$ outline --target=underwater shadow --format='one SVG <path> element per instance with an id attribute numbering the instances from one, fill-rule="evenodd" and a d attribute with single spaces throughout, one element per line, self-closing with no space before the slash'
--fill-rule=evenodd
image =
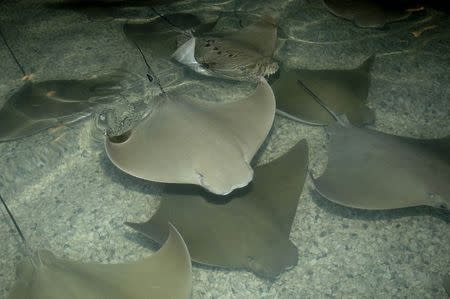
<path id="1" fill-rule="evenodd" d="M 100 159 L 100 166 L 103 172 L 104 176 L 111 178 L 113 182 L 124 186 L 124 188 L 144 194 L 149 195 L 157 196 L 161 194 L 161 190 L 163 189 L 164 183 L 149 181 L 132 176 L 124 172 L 116 167 L 109 159 L 105 153 L 103 153 Z"/>
<path id="2" fill-rule="evenodd" d="M 126 239 L 134 243 L 136 243 L 143 247 L 147 249 L 150 249 L 154 253 L 160 249 L 163 245 L 161 245 L 154 241 L 149 238 L 146 237 L 142 234 L 131 231 L 130 227 L 130 231 L 126 231 L 123 235 Z"/>
<path id="3" fill-rule="evenodd" d="M 315 190 L 311 190 L 313 202 L 319 207 L 327 212 L 344 218 L 348 218 L 371 221 L 380 220 L 392 220 L 407 217 L 412 217 L 430 215 L 439 219 L 447 223 L 450 223 L 450 212 L 448 211 L 426 206 L 420 206 L 386 210 L 368 210 L 352 208 L 343 206 L 330 201 L 323 197 Z"/>

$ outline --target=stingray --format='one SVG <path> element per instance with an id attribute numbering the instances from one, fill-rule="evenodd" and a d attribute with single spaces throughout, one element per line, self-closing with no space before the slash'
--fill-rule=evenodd
<path id="1" fill-rule="evenodd" d="M 403 20 L 409 17 L 411 13 L 407 4 L 401 1 L 391 1 L 385 0 L 381 1 L 377 0 L 323 0 L 324 4 L 331 13 L 337 16 L 351 21 L 356 25 L 360 27 L 371 28 L 381 28 L 389 23 Z"/>
<path id="2" fill-rule="evenodd" d="M 194 15 L 185 13 L 177 13 L 160 17 L 150 22 L 138 24 L 130 23 L 125 24 L 123 28 L 125 34 L 128 39 L 138 45 L 142 49 L 149 52 L 155 57 L 169 58 L 177 48 L 177 41 L 181 33 L 192 30 L 199 34 L 211 30 L 214 26 L 216 22 L 206 23 L 202 23 L 199 18 Z"/>
<path id="3" fill-rule="evenodd" d="M 373 130 L 358 128 L 349 125 L 333 124 L 328 129 L 331 137 L 328 164 L 324 173 L 314 181 L 317 191 L 326 198 L 336 203 L 349 207 L 374 210 L 391 209 L 424 205 L 440 208 L 449 209 L 450 205 L 450 137 L 439 139 L 424 140 L 391 135 Z"/>
<path id="4" fill-rule="evenodd" d="M 328 132 L 331 138 L 329 147 L 328 164 L 323 174 L 318 178 L 313 180 L 316 190 L 324 197 L 331 201 L 348 207 L 373 210 L 392 209 L 424 205 L 446 209 L 450 208 L 450 136 L 445 138 L 424 140 L 391 135 L 376 131 L 352 126 L 345 117 L 340 117 L 304 84 L 299 81 L 304 89 L 309 92 L 318 103 L 323 106 L 337 122 L 328 127 Z"/>
<path id="5" fill-rule="evenodd" d="M 17 269 L 18 278 L 8 298 L 13 299 L 34 298 L 51 299 L 70 298 L 77 299 L 81 298 L 86 299 L 108 298 L 112 299 L 135 298 L 176 298 L 185 299 L 190 298 L 192 278 L 189 253 L 181 236 L 174 227 L 170 226 L 168 239 L 160 250 L 151 256 L 135 262 L 123 264 L 107 264 L 85 263 L 58 258 L 48 250 L 39 250 L 36 255 L 22 262 Z"/>
<path id="6" fill-rule="evenodd" d="M 289 239 L 289 235 L 308 168 L 308 150 L 306 140 L 301 140 L 286 154 L 267 164 L 256 167 L 254 180 L 251 184 L 226 196 L 216 196 L 195 186 L 171 186 L 164 192 L 160 207 L 154 216 L 146 223 L 125 223 L 160 244 L 167 236 L 167 221 L 175 224 L 183 236 L 193 260 L 199 263 L 213 266 L 248 269 L 263 277 L 274 278 L 287 269 L 297 264 L 298 250 Z"/>
<path id="7" fill-rule="evenodd" d="M 204 35 L 200 37 L 192 37 L 178 48 L 173 55 L 174 59 L 187 66 L 197 72 L 205 75 L 237 80 L 250 81 L 254 80 L 260 77 L 272 74 L 276 72 L 278 68 L 278 64 L 272 60 L 275 49 L 277 37 L 277 28 L 275 22 L 272 18 L 266 17 L 257 22 L 236 32 L 208 35 Z"/>
<path id="8" fill-rule="evenodd" d="M 237 188 L 247 185 L 253 177 L 253 171 L 249 163 L 267 136 L 273 122 L 275 111 L 275 100 L 271 88 L 262 77 L 254 93 L 247 98 L 230 103 L 203 102 L 177 96 L 162 96 L 157 99 L 158 104 L 136 127 L 122 135 L 108 138 L 105 143 L 107 155 L 116 166 L 128 174 L 144 179 L 157 182 L 198 184 L 214 193 L 224 195 Z"/>
<path id="9" fill-rule="evenodd" d="M 450 205 L 450 146 L 450 136 L 445 138 L 424 140 L 391 135 L 373 130 L 355 127 L 350 124 L 345 116 L 340 116 L 329 107 L 305 85 L 300 80 L 301 86 L 338 122 L 327 127 L 330 137 L 328 164 L 323 174 L 313 182 L 318 193 L 329 200 L 342 205 L 355 208 L 376 210 L 391 209 L 424 205 L 445 209 L 449 209 Z"/>
<path id="10" fill-rule="evenodd" d="M 8 99 L 0 110 L 0 141 L 7 141 L 29 136 L 62 123 L 66 124 L 74 122 L 89 115 L 94 107 L 100 104 L 113 101 L 116 95 L 122 92 L 121 82 L 125 78 L 122 72 L 117 71 L 110 74 L 83 80 L 52 80 L 36 83 L 28 81 Z"/>
<path id="11" fill-rule="evenodd" d="M 191 259 L 184 240 L 172 224 L 168 224 L 168 234 L 164 244 L 158 251 L 149 257 L 133 262 L 122 264 L 110 264 L 86 263 L 58 258 L 51 252 L 47 250 L 39 250 L 32 255 L 25 238 L 17 223 L 2 197 L 0 199 L 19 234 L 29 254 L 18 266 L 16 270 L 17 279 L 9 295 L 8 299 L 58 299 L 62 298 L 73 299 L 90 299 L 105 298 L 116 299 L 131 298 L 136 299 L 143 298 L 174 298 L 186 299 L 190 297 L 192 282 Z"/>
<path id="12" fill-rule="evenodd" d="M 365 62 L 355 69 L 347 70 L 297 70 L 280 68 L 279 78 L 271 84 L 277 101 L 277 110 L 280 114 L 297 121 L 304 123 L 315 125 L 327 125 L 334 122 L 333 117 L 299 84 L 299 80 L 302 82 L 328 106 L 338 113 L 345 114 L 352 124 L 359 126 L 374 123 L 374 112 L 365 105 L 369 91 L 370 79 L 370 69 L 375 56 L 371 56 Z"/>

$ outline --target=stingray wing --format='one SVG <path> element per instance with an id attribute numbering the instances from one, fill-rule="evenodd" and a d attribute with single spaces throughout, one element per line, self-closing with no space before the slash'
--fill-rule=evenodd
<path id="1" fill-rule="evenodd" d="M 360 126 L 373 123 L 375 118 L 374 112 L 369 108 L 365 104 L 368 95 L 370 83 L 370 76 L 369 71 L 374 59 L 372 55 L 362 64 L 358 68 L 346 70 L 297 70 L 281 69 L 280 76 L 272 85 L 277 101 L 277 107 L 283 115 L 300 122 L 316 125 L 326 125 L 334 122 L 334 118 L 299 84 L 299 80 L 306 86 L 328 107 L 337 114 L 345 114 L 351 123 L 355 125 Z"/>
<path id="2" fill-rule="evenodd" d="M 29 82 L 25 84 L 10 97 L 0 110 L 0 141 L 7 141 L 29 136 L 54 126 L 60 123 L 68 124 L 82 119 L 91 114 L 92 108 L 103 103 L 111 102 L 117 99 L 117 95 L 123 91 L 123 82 L 127 73 L 121 70 L 117 70 L 103 75 L 98 74 L 89 79 L 81 80 L 50 80 L 37 83 Z"/>
<path id="3" fill-rule="evenodd" d="M 154 254 L 137 262 L 125 264 L 92 264 L 76 262 L 58 258 L 48 251 L 43 250 L 38 253 L 39 258 L 35 261 L 36 267 L 33 266 L 30 260 L 20 266 L 19 271 L 19 279 L 10 295 L 9 299 L 29 298 L 40 299 L 58 299 L 62 298 L 73 299 L 96 299 L 100 298 L 117 299 L 172 298 L 186 299 L 190 297 L 192 283 L 191 262 L 188 250 L 181 236 L 175 228 L 170 225 L 168 239 L 161 249 Z"/>
<path id="4" fill-rule="evenodd" d="M 239 43 L 252 49 L 259 53 L 263 56 L 272 56 L 275 50 L 277 38 L 277 29 L 276 22 L 273 18 L 266 16 L 258 22 L 250 25 L 236 32 L 231 33 L 224 38 Z"/>

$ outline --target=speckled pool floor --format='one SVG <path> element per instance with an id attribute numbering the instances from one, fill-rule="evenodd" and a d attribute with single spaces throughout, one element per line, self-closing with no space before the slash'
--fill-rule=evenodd
<path id="1" fill-rule="evenodd" d="M 359 211 L 338 206 L 318 197 L 307 179 L 298 207 L 290 238 L 299 249 L 299 264 L 273 281 L 267 281 L 245 271 L 236 271 L 197 266 L 193 268 L 193 298 L 446 298 L 440 277 L 450 272 L 450 218 L 448 213 L 423 207 L 377 212 Z M 158 193 L 160 185 L 139 180 L 121 173 L 108 160 L 91 121 L 87 120 L 65 128 L 50 130 L 22 140 L 0 144 L 0 190 L 16 217 L 33 248 L 47 248 L 59 256 L 85 261 L 116 262 L 133 260 L 149 255 L 156 249 L 154 245 L 123 225 L 124 221 L 144 221 L 155 212 L 159 202 Z M 240 11 L 246 11 L 254 16 L 269 12 L 279 17 L 280 37 L 276 58 L 289 66 L 313 69 L 338 68 L 353 68 L 375 52 L 376 57 L 372 73 L 368 104 L 376 113 L 375 129 L 388 133 L 423 138 L 443 137 L 450 134 L 450 17 L 436 12 L 394 24 L 387 30 L 360 29 L 331 15 L 319 1 L 205 1 L 183 2 L 161 9 L 161 13 L 179 11 L 225 11 L 218 25 L 224 28 L 238 28 L 237 14 L 245 23 L 246 18 Z M 139 54 L 123 35 L 119 20 L 94 21 L 76 12 L 23 9 L 23 4 L 6 1 L 0 7 L 1 29 L 25 69 L 35 74 L 37 80 L 60 78 L 81 78 L 96 71 L 124 66 L 129 70 L 142 76 L 146 72 Z M 327 164 L 327 138 L 323 128 L 304 125 L 277 116 L 269 138 L 261 150 L 257 163 L 265 163 L 284 153 L 300 139 L 306 138 L 309 145 L 311 173 L 318 176 Z M 211 101 L 220 97 L 231 100 L 252 91 L 248 85 L 191 75 L 176 63 L 154 60 L 153 65 L 161 80 L 186 91 L 191 96 Z M 14 269 L 22 254 L 20 241 L 4 212 L 0 218 L 0 298 L 6 297 L 14 281 Z M 0 102 L 21 85 L 21 74 L 5 47 L 0 45 Z M 438 26 L 416 38 L 410 32 L 431 24 Z"/>

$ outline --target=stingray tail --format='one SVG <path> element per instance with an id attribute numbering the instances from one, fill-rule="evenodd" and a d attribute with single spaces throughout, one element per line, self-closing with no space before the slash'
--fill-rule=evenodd
<path id="1" fill-rule="evenodd" d="M 328 107 L 315 93 L 304 84 L 301 80 L 297 80 L 297 82 L 317 103 L 321 106 L 340 124 L 345 127 L 349 125 L 349 121 L 345 115 L 339 115 Z"/>
<path id="2" fill-rule="evenodd" d="M 18 233 L 20 237 L 29 256 L 32 256 L 31 251 L 25 238 L 23 233 L 14 217 L 12 213 L 1 194 L 0 195 L 0 200 L 12 222 Z"/>
<path id="3" fill-rule="evenodd" d="M 24 78 L 27 75 L 23 66 L 19 61 L 17 57 L 12 49 L 8 43 L 3 32 L 0 27 L 0 37 L 3 41 L 11 56 L 16 64 L 20 70 Z"/>
<path id="4" fill-rule="evenodd" d="M 152 83 L 156 83 L 161 92 L 164 96 L 167 96 L 165 91 L 159 79 L 156 75 L 148 61 L 147 58 L 138 44 L 139 43 L 134 42 L 135 47 L 136 47 L 140 54 L 146 66 L 147 70 L 147 74 L 146 75 L 148 80 L 152 85 Z"/>

